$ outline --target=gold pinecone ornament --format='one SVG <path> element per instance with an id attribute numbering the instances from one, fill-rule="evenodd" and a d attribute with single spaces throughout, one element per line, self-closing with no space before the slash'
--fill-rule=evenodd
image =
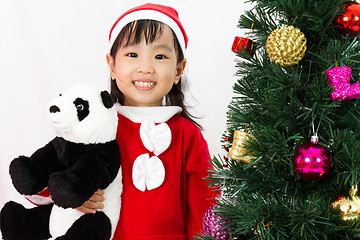
<path id="1" fill-rule="evenodd" d="M 238 161 L 242 161 L 246 163 L 249 163 L 255 158 L 249 155 L 250 151 L 249 149 L 244 146 L 249 146 L 249 142 L 253 140 L 252 136 L 246 132 L 239 130 L 235 130 L 234 133 L 232 146 L 229 152 L 229 157 L 234 160 Z"/>
<path id="2" fill-rule="evenodd" d="M 270 59 L 274 62 L 279 64 L 284 67 L 291 66 L 296 64 L 304 57 L 306 50 L 306 40 L 305 36 L 299 29 L 292 26 L 283 26 L 271 32 L 267 39 L 266 46 L 266 51 Z"/>

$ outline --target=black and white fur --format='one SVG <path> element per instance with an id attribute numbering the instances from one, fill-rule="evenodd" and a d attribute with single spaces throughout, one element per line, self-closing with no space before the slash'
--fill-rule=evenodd
<path id="1" fill-rule="evenodd" d="M 4 240 L 11 240 L 26 239 L 30 240 L 51 238 L 59 240 L 76 239 L 102 239 L 106 240 L 112 239 L 120 214 L 122 183 L 119 148 L 116 141 L 117 121 L 117 114 L 109 93 L 105 91 L 101 92 L 95 90 L 86 84 L 79 84 L 62 94 L 51 102 L 48 109 L 48 117 L 58 136 L 42 148 L 38 150 L 30 157 L 21 156 L 13 160 L 10 166 L 10 174 L 15 187 L 21 194 L 33 195 L 48 187 L 52 196 L 53 206 L 40 206 L 29 210 L 14 202 L 7 203 L 1 211 L 0 225 Z M 105 208 L 93 214 L 85 214 L 73 209 L 82 205 L 98 189 L 104 189 Z"/>

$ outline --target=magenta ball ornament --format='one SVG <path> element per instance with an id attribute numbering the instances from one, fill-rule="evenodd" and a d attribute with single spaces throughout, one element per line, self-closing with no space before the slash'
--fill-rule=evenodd
<path id="1" fill-rule="evenodd" d="M 313 136 L 310 142 L 305 143 L 299 146 L 295 153 L 293 157 L 293 163 L 295 170 L 303 179 L 310 180 L 318 180 L 322 178 L 330 171 L 331 165 L 331 155 L 329 151 L 325 147 L 318 143 L 318 137 Z"/>
<path id="2" fill-rule="evenodd" d="M 230 239 L 230 237 L 226 230 L 227 229 L 221 229 L 224 225 L 226 223 L 222 222 L 223 218 L 219 216 L 216 216 L 216 214 L 214 211 L 214 207 L 220 208 L 219 204 L 214 206 L 211 206 L 205 213 L 203 219 L 203 229 L 205 234 L 209 235 L 218 240 L 226 240 Z"/>

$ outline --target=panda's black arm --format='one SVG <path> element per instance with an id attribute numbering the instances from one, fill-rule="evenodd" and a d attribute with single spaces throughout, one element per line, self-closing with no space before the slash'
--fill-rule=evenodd
<path id="1" fill-rule="evenodd" d="M 56 140 L 54 139 L 43 147 L 39 149 L 29 157 L 21 156 L 13 160 L 10 165 L 9 170 L 10 175 L 14 186 L 19 193 L 27 195 L 32 195 L 37 193 L 43 190 L 47 186 L 50 174 L 58 170 L 59 170 L 60 166 L 57 157 L 57 153 L 52 142 Z"/>
<path id="2" fill-rule="evenodd" d="M 75 208 L 80 206 L 92 196 L 95 191 L 106 188 L 114 179 L 116 176 L 120 167 L 120 155 L 117 142 L 114 139 L 114 141 L 107 143 L 94 151 L 82 155 L 71 168 L 63 172 L 59 172 L 52 174 L 49 183 L 49 187 L 54 203 L 64 208 Z"/>

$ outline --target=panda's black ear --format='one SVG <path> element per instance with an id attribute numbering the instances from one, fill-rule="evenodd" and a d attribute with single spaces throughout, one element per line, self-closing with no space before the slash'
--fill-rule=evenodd
<path id="1" fill-rule="evenodd" d="M 104 106 L 109 109 L 110 108 L 113 106 L 113 100 L 108 91 L 102 91 L 101 94 L 101 96 Z"/>

